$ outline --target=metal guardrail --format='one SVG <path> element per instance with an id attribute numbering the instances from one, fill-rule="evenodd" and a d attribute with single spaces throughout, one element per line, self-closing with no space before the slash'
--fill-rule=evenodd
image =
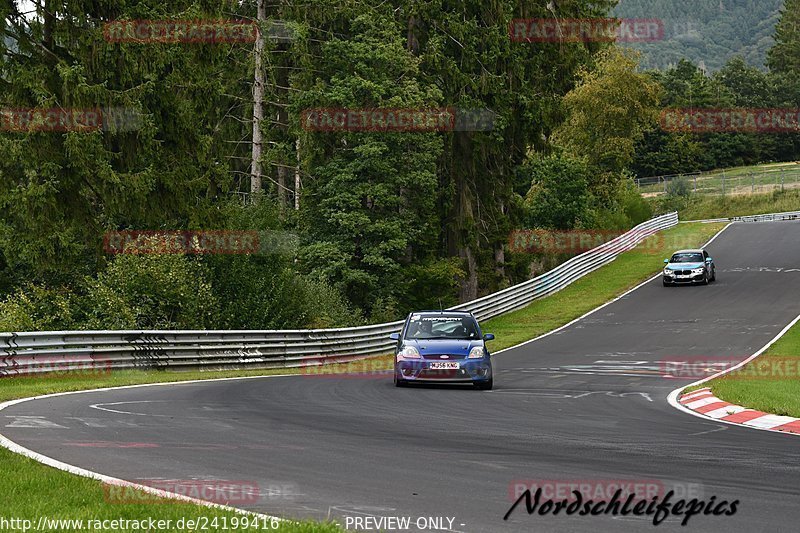
<path id="1" fill-rule="evenodd" d="M 753 222 L 773 221 L 792 220 L 800 219 L 800 211 L 795 211 L 793 212 L 787 212 L 770 214 L 754 215 L 735 217 L 731 219 L 732 221 Z"/>
<path id="2" fill-rule="evenodd" d="M 698 220 L 691 220 L 679 221 L 682 223 L 687 223 L 698 222 L 703 223 L 726 222 L 761 222 L 772 221 L 795 220 L 800 219 L 800 211 L 795 211 L 791 212 L 787 212 L 766 214 L 738 216 L 736 217 Z"/>
<path id="3" fill-rule="evenodd" d="M 85 372 L 90 373 L 133 368 L 148 369 L 169 368 L 173 369 L 243 367 L 264 368 L 285 368 L 315 366 L 335 362 L 342 362 L 390 352 L 395 342 L 387 337 L 401 329 L 403 321 L 382 324 L 336 329 L 251 331 L 74 331 L 0 333 L 0 376 L 36 374 L 48 372 Z M 679 223 L 677 213 L 671 213 L 646 221 L 618 237 L 569 260 L 554 269 L 527 281 L 450 309 L 471 311 L 480 321 L 524 307 L 535 300 L 557 292 L 587 274 L 611 262 L 621 253 L 633 248 L 649 236 Z"/>

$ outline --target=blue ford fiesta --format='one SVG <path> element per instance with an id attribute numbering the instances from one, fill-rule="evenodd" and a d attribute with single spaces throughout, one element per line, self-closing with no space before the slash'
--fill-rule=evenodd
<path id="1" fill-rule="evenodd" d="M 401 332 L 392 334 L 391 338 L 397 341 L 394 369 L 394 384 L 399 387 L 415 382 L 472 383 L 477 389 L 490 390 L 493 385 L 493 373 L 490 354 L 484 343 L 495 338 L 492 334 L 482 335 L 479 325 L 471 313 L 454 311 L 425 311 L 412 313 L 407 318 Z"/>

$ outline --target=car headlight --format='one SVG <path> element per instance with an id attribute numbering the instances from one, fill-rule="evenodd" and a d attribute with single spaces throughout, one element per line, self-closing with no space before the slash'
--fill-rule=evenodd
<path id="1" fill-rule="evenodd" d="M 419 350 L 413 346 L 403 346 L 398 355 L 401 357 L 408 359 L 416 359 L 420 358 Z"/>
<path id="2" fill-rule="evenodd" d="M 692 269 L 692 273 L 695 274 L 700 274 L 704 272 L 704 268 L 698 268 L 696 269 Z"/>
<path id="3" fill-rule="evenodd" d="M 477 346 L 472 348 L 468 356 L 468 359 L 472 359 L 483 358 L 485 355 L 485 349 L 481 346 Z"/>
<path id="4" fill-rule="evenodd" d="M 674 275 L 673 271 L 672 271 L 669 269 L 664 269 L 663 272 L 663 274 L 667 276 L 671 276 Z"/>

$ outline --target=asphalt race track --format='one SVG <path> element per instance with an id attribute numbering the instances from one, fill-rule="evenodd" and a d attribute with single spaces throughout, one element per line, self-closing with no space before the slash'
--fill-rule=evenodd
<path id="1" fill-rule="evenodd" d="M 132 481 L 145 479 L 248 480 L 274 491 L 245 508 L 288 517 L 321 519 L 366 516 L 454 517 L 453 531 L 482 531 L 797 531 L 800 517 L 800 438 L 711 422 L 680 412 L 665 402 L 670 391 L 695 379 L 664 379 L 661 361 L 691 357 L 738 357 L 742 359 L 758 350 L 800 313 L 800 272 L 783 271 L 800 267 L 800 222 L 734 223 L 708 247 L 717 264 L 717 282 L 707 286 L 664 288 L 657 279 L 558 333 L 497 355 L 495 390 L 487 393 L 454 387 L 394 388 L 390 375 L 363 377 L 277 377 L 139 388 L 47 398 L 18 404 L 0 412 L 0 432 L 18 444 L 69 464 Z M 649 517 L 529 516 L 522 505 L 504 522 L 514 484 L 522 480 L 581 481 L 635 480 L 660 483 L 703 499 L 740 500 L 735 516 L 693 516 L 685 528 L 672 516 L 656 528 Z"/>

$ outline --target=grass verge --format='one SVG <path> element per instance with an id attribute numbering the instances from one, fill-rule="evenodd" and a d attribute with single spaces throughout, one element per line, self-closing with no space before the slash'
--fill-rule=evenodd
<path id="1" fill-rule="evenodd" d="M 800 417 L 800 332 L 800 322 L 791 328 L 763 354 L 743 367 L 721 377 L 691 388 L 690 390 L 709 386 L 717 397 L 728 402 L 772 414 L 796 417 Z"/>
<path id="2" fill-rule="evenodd" d="M 151 517 L 176 524 L 179 519 L 230 521 L 238 514 L 169 500 L 160 500 L 156 503 L 114 504 L 107 501 L 104 485 L 96 481 L 71 475 L 0 448 L 0 499 L 8 516 L 29 520 L 35 525 L 41 516 L 60 519 L 145 520 Z M 689 223 L 662 232 L 603 268 L 584 277 L 553 296 L 534 302 L 524 309 L 483 323 L 483 329 L 498 336 L 490 347 L 495 351 L 523 342 L 562 325 L 606 302 L 661 270 L 661 260 L 675 249 L 700 246 L 725 225 Z M 11 378 L 0 379 L 0 401 L 44 394 L 137 384 L 258 375 L 297 373 L 297 369 L 222 371 L 214 372 L 124 371 L 97 376 L 63 375 L 56 379 L 43 377 Z M 373 372 L 391 368 L 391 356 L 384 356 L 366 361 L 337 365 L 332 371 L 320 370 L 316 373 Z M 315 532 L 342 531 L 336 525 L 306 522 L 281 524 L 280 532 Z M 141 492 L 133 500 L 152 502 L 154 498 Z M 202 528 L 191 529 L 172 527 L 160 531 L 196 531 Z M 75 527 L 50 527 L 49 531 L 72 531 Z M 116 527 L 115 531 L 139 531 L 143 529 Z"/>
<path id="3" fill-rule="evenodd" d="M 783 212 L 800 210 L 800 190 L 795 189 L 781 192 L 743 196 L 715 196 L 693 195 L 682 208 L 678 206 L 680 220 L 698 220 Z"/>

